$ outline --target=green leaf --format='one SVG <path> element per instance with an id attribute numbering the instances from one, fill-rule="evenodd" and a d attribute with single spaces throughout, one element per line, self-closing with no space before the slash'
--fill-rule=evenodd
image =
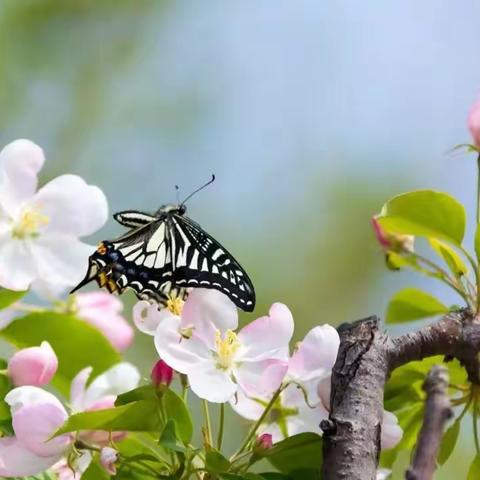
<path id="1" fill-rule="evenodd" d="M 442 465 L 447 461 L 454 449 L 459 435 L 461 421 L 457 420 L 449 427 L 443 436 L 441 443 L 439 452 L 438 457 L 438 462 Z"/>
<path id="2" fill-rule="evenodd" d="M 22 298 L 28 291 L 14 291 L 6 289 L 0 288 L 0 311 L 10 306 Z"/>
<path id="3" fill-rule="evenodd" d="M 0 374 L 0 431 L 7 435 L 12 433 L 11 418 L 11 414 L 9 405 L 4 401 L 6 395 L 13 387 L 8 376 L 5 374 Z M 7 369 L 7 363 L 4 359 L 0 359 L 0 369 Z"/>
<path id="4" fill-rule="evenodd" d="M 19 348 L 39 345 L 44 340 L 49 342 L 57 355 L 59 362 L 58 370 L 54 380 L 54 385 L 64 393 L 68 393 L 71 380 L 79 371 L 88 366 L 93 366 L 92 378 L 119 362 L 121 357 L 101 332 L 86 322 L 70 315 L 49 311 L 45 312 L 33 313 L 17 319 L 0 332 L 0 336 Z"/>
<path id="5" fill-rule="evenodd" d="M 406 234 L 443 239 L 460 246 L 464 236 L 466 219 L 465 210 L 462 204 L 449 194 L 431 190 L 419 190 L 398 195 L 387 202 L 383 207 L 378 220 L 380 224 L 388 233 Z"/>
<path id="6" fill-rule="evenodd" d="M 97 463 L 97 461 L 92 461 L 87 469 L 81 477 L 81 480 L 110 480 L 110 476 L 102 466 Z"/>
<path id="7" fill-rule="evenodd" d="M 187 445 L 190 441 L 193 434 L 193 423 L 189 411 L 181 397 L 168 388 L 163 394 L 162 398 L 168 418 L 175 420 L 177 434 L 182 441 Z M 152 385 L 142 386 L 118 396 L 115 405 L 123 405 L 140 400 L 149 400 L 154 402 L 158 402 L 159 398 L 155 389 Z"/>
<path id="8" fill-rule="evenodd" d="M 319 469 L 322 463 L 322 440 L 320 436 L 314 433 L 302 433 L 289 437 L 274 445 L 271 449 L 267 450 L 264 456 L 268 461 L 282 473 L 289 473 L 296 470 L 303 469 Z"/>
<path id="9" fill-rule="evenodd" d="M 468 480 L 478 480 L 480 477 L 480 455 L 477 454 L 471 464 L 468 472 L 467 479 Z"/>
<path id="10" fill-rule="evenodd" d="M 230 463 L 228 459 L 223 456 L 219 451 L 213 448 L 209 448 L 206 453 L 205 460 L 205 468 L 209 471 L 213 473 L 223 473 L 228 471 L 230 467 Z"/>
<path id="11" fill-rule="evenodd" d="M 467 274 L 468 273 L 468 269 L 464 262 L 462 258 L 451 246 L 446 243 L 436 239 L 430 237 L 429 242 L 433 250 L 441 257 L 442 257 L 450 270 L 457 278 Z"/>
<path id="12" fill-rule="evenodd" d="M 185 453 L 186 448 L 178 442 L 177 437 L 175 420 L 169 418 L 163 429 L 160 436 L 159 443 L 161 445 L 165 448 L 174 451 L 178 452 Z"/>
<path id="13" fill-rule="evenodd" d="M 443 304 L 433 296 L 417 288 L 405 288 L 396 293 L 391 299 L 387 307 L 386 318 L 386 323 L 401 323 L 445 313 L 449 312 L 449 308 Z"/>
<path id="14" fill-rule="evenodd" d="M 78 413 L 70 416 L 64 424 L 55 434 L 55 436 L 65 433 L 86 430 L 123 431 L 159 431 L 162 425 L 159 417 L 158 406 L 157 402 L 145 400 L 129 403 L 129 404 L 107 409 Z"/>

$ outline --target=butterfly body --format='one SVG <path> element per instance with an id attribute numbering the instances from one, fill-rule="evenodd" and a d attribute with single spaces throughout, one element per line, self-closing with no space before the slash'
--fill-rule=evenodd
<path id="1" fill-rule="evenodd" d="M 185 215 L 186 209 L 185 205 L 164 205 L 152 215 L 136 211 L 124 211 L 114 215 L 115 220 L 130 230 L 116 239 L 103 241 L 89 260 L 89 269 L 85 278 L 74 290 L 95 279 L 100 287 L 105 287 L 112 293 L 122 293 L 128 288 L 132 288 L 139 298 L 163 303 L 173 294 L 183 294 L 187 288 L 213 288 L 225 293 L 239 307 L 246 311 L 252 311 L 255 305 L 255 294 L 253 286 L 247 274 L 231 254 L 196 223 Z"/>

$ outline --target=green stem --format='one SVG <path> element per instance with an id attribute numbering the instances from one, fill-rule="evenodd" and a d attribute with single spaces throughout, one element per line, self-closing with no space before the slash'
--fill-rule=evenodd
<path id="1" fill-rule="evenodd" d="M 212 431 L 208 403 L 206 400 L 202 400 L 203 409 L 205 418 L 205 423 L 206 439 L 209 445 L 212 445 Z"/>
<path id="2" fill-rule="evenodd" d="M 480 152 L 477 158 L 477 203 L 476 218 L 477 224 L 480 223 Z"/>
<path id="3" fill-rule="evenodd" d="M 473 425 L 474 439 L 476 451 L 477 455 L 480 455 L 480 446 L 478 432 L 478 423 L 477 419 L 478 415 L 478 399 L 476 393 L 473 395 L 475 395 L 473 407 Z"/>
<path id="4" fill-rule="evenodd" d="M 225 404 L 221 402 L 220 406 L 219 415 L 219 427 L 217 441 L 217 450 L 221 450 L 223 439 L 224 430 L 225 412 Z"/>
<path id="5" fill-rule="evenodd" d="M 233 462 L 248 446 L 251 440 L 252 440 L 261 424 L 262 424 L 269 412 L 271 410 L 279 396 L 283 390 L 288 384 L 281 386 L 274 394 L 259 419 L 255 423 L 252 427 L 247 436 L 245 440 L 239 450 L 232 456 L 231 461 Z"/>

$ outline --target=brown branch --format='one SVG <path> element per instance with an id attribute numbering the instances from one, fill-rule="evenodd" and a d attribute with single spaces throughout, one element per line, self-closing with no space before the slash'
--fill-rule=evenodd
<path id="1" fill-rule="evenodd" d="M 370 317 L 351 324 L 343 325 L 338 329 L 341 341 L 337 358 L 332 374 L 331 409 L 329 419 L 322 422 L 321 427 L 324 433 L 323 480 L 375 480 L 380 450 L 380 438 L 383 408 L 383 393 L 385 382 L 392 370 L 411 361 L 435 355 L 443 355 L 449 358 L 458 358 L 464 366 L 472 383 L 480 384 L 477 354 L 480 350 L 480 323 L 467 310 L 450 314 L 416 332 L 404 335 L 393 339 L 379 330 L 379 321 L 377 317 Z"/>
<path id="2" fill-rule="evenodd" d="M 448 395 L 448 391 L 449 377 L 447 368 L 440 365 L 434 365 L 430 371 L 424 383 L 423 388 L 426 393 L 426 399 L 423 425 L 420 432 L 417 446 L 411 468 L 406 473 L 406 480 L 431 480 L 436 469 L 437 457 L 438 451 L 446 422 L 452 417 L 453 413 Z"/>

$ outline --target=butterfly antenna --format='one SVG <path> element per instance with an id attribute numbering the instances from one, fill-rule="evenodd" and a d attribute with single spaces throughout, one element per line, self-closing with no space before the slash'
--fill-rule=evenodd
<path id="1" fill-rule="evenodd" d="M 215 176 L 213 173 L 212 176 L 210 180 L 206 183 L 194 191 L 183 200 L 180 205 L 184 205 L 187 201 L 197 193 L 202 190 L 215 181 Z"/>
<path id="2" fill-rule="evenodd" d="M 180 204 L 179 191 L 180 190 L 178 185 L 175 185 L 176 195 L 177 204 Z"/>

